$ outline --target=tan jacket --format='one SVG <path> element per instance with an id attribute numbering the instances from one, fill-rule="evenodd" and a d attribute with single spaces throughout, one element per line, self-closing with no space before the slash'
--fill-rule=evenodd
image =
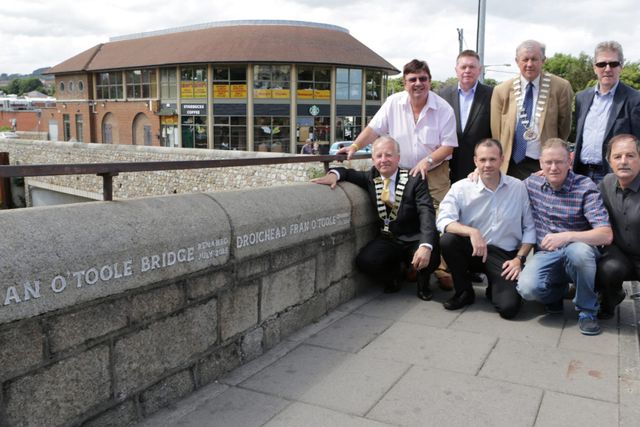
<path id="1" fill-rule="evenodd" d="M 546 75 L 550 77 L 549 97 L 542 112 L 538 128 L 540 129 L 540 141 L 543 142 L 550 138 L 558 137 L 566 141 L 570 134 L 572 122 L 572 106 L 574 94 L 569 81 L 549 73 L 542 73 L 541 77 Z M 501 170 L 506 174 L 509 164 L 515 135 L 517 104 L 513 90 L 513 81 L 520 78 L 520 76 L 503 82 L 494 88 L 491 103 L 491 125 L 492 137 L 500 141 L 502 145 L 505 160 L 502 165 Z"/>

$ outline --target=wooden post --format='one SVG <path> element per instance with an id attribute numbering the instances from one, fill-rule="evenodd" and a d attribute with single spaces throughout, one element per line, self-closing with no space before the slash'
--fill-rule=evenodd
<path id="1" fill-rule="evenodd" d="M 11 206 L 11 182 L 9 177 L 5 177 L 0 179 L 0 209 L 9 209 Z M 0 165 L 9 165 L 9 152 L 0 152 Z"/>

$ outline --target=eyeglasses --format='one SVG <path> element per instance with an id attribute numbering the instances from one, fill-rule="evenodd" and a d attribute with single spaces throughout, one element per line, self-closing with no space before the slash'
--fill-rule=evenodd
<path id="1" fill-rule="evenodd" d="M 419 80 L 419 81 L 423 83 L 429 80 L 430 79 L 426 76 L 421 76 L 419 77 L 412 77 L 405 79 L 409 82 L 414 83 Z"/>
<path id="2" fill-rule="evenodd" d="M 609 68 L 615 68 L 621 65 L 621 62 L 617 61 L 612 61 L 606 62 L 608 61 L 601 61 L 603 62 L 598 62 L 594 64 L 597 68 L 606 68 L 607 65 L 611 67 Z"/>

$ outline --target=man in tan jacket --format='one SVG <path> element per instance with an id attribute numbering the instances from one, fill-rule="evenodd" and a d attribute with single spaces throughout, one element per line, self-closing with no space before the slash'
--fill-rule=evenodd
<path id="1" fill-rule="evenodd" d="M 512 176 L 522 179 L 539 170 L 540 143 L 552 138 L 560 138 L 567 141 L 571 128 L 571 108 L 574 94 L 569 81 L 541 71 L 545 60 L 545 45 L 531 39 L 520 44 L 516 50 L 516 62 L 521 71 L 519 76 L 504 82 L 494 88 L 491 103 L 491 129 L 493 138 L 499 140 L 503 147 L 505 159 L 510 159 L 502 164 L 502 171 Z"/>

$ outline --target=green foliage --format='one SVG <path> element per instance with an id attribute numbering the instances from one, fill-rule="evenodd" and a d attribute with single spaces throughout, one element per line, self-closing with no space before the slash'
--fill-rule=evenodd
<path id="1" fill-rule="evenodd" d="M 404 90 L 404 86 L 402 76 L 398 77 L 388 79 L 387 84 L 387 96 L 392 94 L 400 92 Z"/>
<path id="2" fill-rule="evenodd" d="M 499 83 L 497 80 L 489 78 L 485 78 L 484 83 L 485 84 L 489 86 L 494 87 Z"/>
<path id="3" fill-rule="evenodd" d="M 311 167 L 306 170 L 306 173 L 309 179 L 312 179 L 319 178 L 325 175 L 326 173 L 323 168 L 313 167 Z"/>
<path id="4" fill-rule="evenodd" d="M 43 84 L 38 77 L 29 77 L 27 78 L 21 78 L 13 79 L 7 86 L 0 88 L 3 92 L 10 94 L 15 94 L 19 96 L 23 95 L 31 91 L 37 90 L 42 92 L 46 92 Z"/>
<path id="5" fill-rule="evenodd" d="M 586 53 L 581 53 L 578 58 L 568 54 L 556 53 L 553 57 L 546 59 L 544 66 L 544 70 L 568 80 L 571 84 L 574 92 L 580 91 L 592 85 L 595 77 L 593 70 L 592 59 Z"/>
<path id="6" fill-rule="evenodd" d="M 640 91 L 640 62 L 629 62 L 631 63 L 626 63 L 621 73 L 620 80 L 626 84 Z"/>

